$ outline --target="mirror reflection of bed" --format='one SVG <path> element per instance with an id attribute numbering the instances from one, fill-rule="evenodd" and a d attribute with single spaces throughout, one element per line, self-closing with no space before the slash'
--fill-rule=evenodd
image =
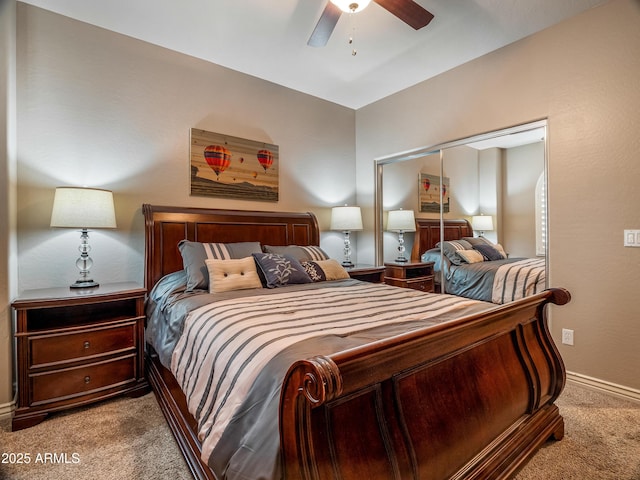
<path id="1" fill-rule="evenodd" d="M 397 235 L 385 231 L 388 211 L 401 208 L 415 210 L 417 232 L 404 235 L 405 246 L 411 253 L 410 261 L 434 261 L 437 291 L 498 303 L 502 303 L 535 293 L 548 287 L 546 231 L 548 211 L 546 199 L 546 121 L 542 120 L 378 159 L 377 212 L 378 262 L 390 261 L 396 253 Z M 494 228 L 483 231 L 474 230 L 470 224 L 472 216 L 490 217 Z M 443 252 L 438 243 L 442 232 L 445 240 Z M 462 228 L 457 221 L 467 222 Z M 424 193 L 428 188 L 430 197 Z"/>

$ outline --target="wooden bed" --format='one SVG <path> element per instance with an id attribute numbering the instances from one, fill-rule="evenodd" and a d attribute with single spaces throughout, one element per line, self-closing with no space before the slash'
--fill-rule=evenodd
<path id="1" fill-rule="evenodd" d="M 568 291 L 553 288 L 540 294 L 475 315 L 331 355 L 302 359 L 291 366 L 282 387 L 279 422 L 282 465 L 287 479 L 380 479 L 509 478 L 549 438 L 561 439 L 564 432 L 563 419 L 554 403 L 565 383 L 565 368 L 546 325 L 545 307 L 548 303 L 563 305 L 571 299 Z M 183 268 L 177 243 L 184 238 L 205 242 L 259 241 L 271 245 L 319 245 L 319 229 L 313 213 L 255 212 L 154 206 L 145 204 L 146 288 L 150 290 L 162 276 Z M 148 349 L 148 377 L 162 409 L 195 478 L 216 478 L 201 459 L 192 416 L 187 412 L 185 398 L 171 374 Z"/>
<path id="2" fill-rule="evenodd" d="M 422 254 L 428 250 L 436 247 L 436 243 L 440 242 L 441 230 L 440 219 L 416 218 L 416 231 L 414 235 L 414 242 L 411 254 L 411 261 L 419 262 Z M 473 230 L 471 224 L 465 219 L 446 219 L 443 221 L 444 227 L 444 241 L 455 240 L 465 237 L 473 237 Z"/>

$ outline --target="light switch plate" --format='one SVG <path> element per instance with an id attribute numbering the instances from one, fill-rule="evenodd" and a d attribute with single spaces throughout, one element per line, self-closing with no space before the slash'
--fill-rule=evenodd
<path id="1" fill-rule="evenodd" d="M 624 247 L 640 247 L 640 230 L 624 230 Z"/>

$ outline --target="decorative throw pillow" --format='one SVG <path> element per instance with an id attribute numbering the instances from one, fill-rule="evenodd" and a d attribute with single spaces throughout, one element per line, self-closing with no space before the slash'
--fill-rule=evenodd
<path id="1" fill-rule="evenodd" d="M 187 291 L 192 291 L 195 289 L 209 290 L 209 276 L 207 267 L 205 263 L 205 259 L 239 259 L 249 257 L 254 253 L 260 253 L 262 250 L 259 242 L 215 243 L 205 243 L 183 240 L 178 243 L 178 248 L 182 256 L 184 269 L 187 274 Z"/>
<path id="2" fill-rule="evenodd" d="M 297 259 L 290 255 L 281 255 L 270 253 L 254 253 L 253 256 L 267 288 L 276 288 L 291 284 L 296 284 L 311 283 L 311 279 L 303 267 Z"/>
<path id="3" fill-rule="evenodd" d="M 348 272 L 334 259 L 330 259 L 326 260 L 321 260 L 314 262 L 309 261 L 307 262 L 301 262 L 301 264 L 313 282 L 346 279 L 350 278 Z"/>
<path id="4" fill-rule="evenodd" d="M 480 252 L 476 250 L 462 250 L 457 252 L 457 255 L 459 255 L 463 261 L 463 262 L 471 264 L 473 263 L 484 262 L 484 257 Z"/>
<path id="5" fill-rule="evenodd" d="M 508 256 L 501 244 L 495 244 L 494 247 L 502 255 L 503 259 L 509 258 L 508 257 Z"/>
<path id="6" fill-rule="evenodd" d="M 449 259 L 452 264 L 456 265 L 460 265 L 463 260 L 457 253 L 463 250 L 471 250 L 473 249 L 472 245 L 468 242 L 464 240 L 460 239 L 461 240 L 456 240 L 440 242 L 435 246 L 439 247 L 442 245 L 443 252 L 445 256 Z"/>
<path id="7" fill-rule="evenodd" d="M 483 236 L 478 236 L 480 237 L 463 237 L 462 240 L 466 241 L 469 243 L 473 246 L 480 244 L 488 245 L 493 246 L 494 244 Z"/>
<path id="8" fill-rule="evenodd" d="M 283 246 L 278 246 L 264 245 L 264 252 L 285 255 L 291 255 L 299 261 L 313 261 L 326 260 L 330 258 L 319 246 L 299 246 L 295 245 Z"/>
<path id="9" fill-rule="evenodd" d="M 234 290 L 257 288 L 262 288 L 262 284 L 257 272 L 255 262 L 252 256 L 244 258 L 227 260 L 209 259 L 205 260 L 209 276 L 209 293 L 219 293 Z"/>
<path id="10" fill-rule="evenodd" d="M 496 260 L 500 260 L 505 258 L 494 246 L 477 244 L 473 248 L 479 252 L 485 259 L 491 261 Z"/>

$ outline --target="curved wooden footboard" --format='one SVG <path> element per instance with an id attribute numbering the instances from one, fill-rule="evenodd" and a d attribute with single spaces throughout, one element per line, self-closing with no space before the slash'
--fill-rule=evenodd
<path id="1" fill-rule="evenodd" d="M 290 368 L 283 386 L 280 409 L 280 430 L 283 465 L 286 479 L 381 479 L 509 478 L 549 437 L 562 438 L 564 431 L 563 419 L 554 403 L 565 385 L 565 367 L 547 328 L 545 304 L 564 305 L 571 299 L 564 289 L 551 289 L 537 295 L 499 307 L 487 313 L 475 315 L 329 356 L 299 361 Z"/>

